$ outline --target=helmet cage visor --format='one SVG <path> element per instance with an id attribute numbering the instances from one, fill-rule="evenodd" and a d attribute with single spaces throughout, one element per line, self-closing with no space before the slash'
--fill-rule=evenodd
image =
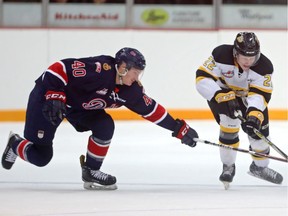
<path id="1" fill-rule="evenodd" d="M 132 61 L 126 61 L 128 62 L 124 61 L 126 63 L 126 67 L 129 71 L 131 68 L 134 68 L 138 70 L 144 70 L 144 66 L 140 63 L 136 63 Z"/>
<path id="2" fill-rule="evenodd" d="M 258 54 L 254 55 L 246 55 L 240 52 L 238 52 L 234 47 L 233 52 L 234 59 L 235 58 L 238 59 L 236 58 L 240 55 L 239 54 L 244 56 L 251 57 L 255 56 L 255 59 L 252 65 L 250 66 L 255 66 L 258 62 L 258 61 L 260 58 L 261 53 L 259 52 Z"/>

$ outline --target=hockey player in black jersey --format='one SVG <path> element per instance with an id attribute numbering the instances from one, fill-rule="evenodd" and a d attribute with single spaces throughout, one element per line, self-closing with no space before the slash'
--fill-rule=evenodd
<path id="1" fill-rule="evenodd" d="M 88 140 L 86 159 L 84 155 L 81 155 L 80 159 L 82 170 L 82 177 L 85 189 L 116 189 L 116 177 L 99 171 L 109 148 L 114 132 L 114 122 L 110 115 L 106 113 L 105 109 L 124 106 L 148 120 L 166 129 L 172 131 L 172 136 L 179 138 L 181 142 L 189 146 L 193 147 L 197 144 L 193 139 L 198 137 L 197 132 L 193 129 L 183 120 L 175 119 L 168 113 L 164 107 L 144 93 L 144 89 L 138 78 L 145 68 L 146 64 L 144 56 L 137 50 L 133 48 L 125 47 L 117 52 L 115 58 L 110 56 L 102 55 L 93 57 L 81 58 L 70 58 L 61 60 L 51 65 L 36 81 L 35 87 L 30 94 L 28 103 L 24 133 L 24 139 L 17 134 L 10 133 L 8 143 L 2 157 L 2 166 L 6 169 L 10 169 L 18 156 L 24 160 L 30 163 L 40 167 L 47 165 L 53 157 L 53 150 L 52 146 L 55 133 L 60 123 L 65 117 L 78 132 L 91 131 L 91 135 Z"/>
<path id="2" fill-rule="evenodd" d="M 268 106 L 272 91 L 272 80 L 273 66 L 271 62 L 265 55 L 260 52 L 260 44 L 256 36 L 253 32 L 240 32 L 237 35 L 233 45 L 220 45 L 213 50 L 212 54 L 197 71 L 196 76 L 196 87 L 199 93 L 206 99 L 215 119 L 220 126 L 219 143 L 238 148 L 239 144 L 239 135 L 240 125 L 248 135 L 251 150 L 269 155 L 269 145 L 254 133 L 253 128 L 255 128 L 268 138 L 269 136 L 269 129 Z M 261 157 L 252 156 L 253 161 L 250 167 L 250 174 L 273 183 L 281 184 L 283 177 L 278 173 L 268 167 L 269 159 Z M 236 158 L 236 151 L 233 151 L 221 148 L 220 153 L 221 160 L 223 164 L 223 171 L 219 178 L 227 188 L 232 181 L 236 170 L 235 164 Z M 242 115 L 246 118 L 246 122 L 241 124 L 241 121 L 235 116 L 235 112 L 241 111 Z"/>

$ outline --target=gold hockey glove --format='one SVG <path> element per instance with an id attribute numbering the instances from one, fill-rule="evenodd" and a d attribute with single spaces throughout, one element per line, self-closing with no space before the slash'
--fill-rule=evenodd
<path id="1" fill-rule="evenodd" d="M 236 118 L 234 114 L 235 112 L 235 111 L 239 110 L 239 105 L 235 95 L 234 91 L 226 89 L 222 89 L 222 90 L 217 91 L 212 99 L 212 102 L 214 102 L 218 104 L 218 113 L 220 114 L 224 114 L 234 119 Z"/>
<path id="2" fill-rule="evenodd" d="M 255 139 L 259 139 L 257 135 L 254 132 L 254 128 L 258 130 L 262 129 L 261 128 L 262 123 L 264 119 L 264 116 L 262 112 L 258 110 L 253 110 L 255 111 L 251 111 L 247 114 L 246 121 L 247 122 L 243 123 L 245 133 L 246 133 L 251 137 Z"/>

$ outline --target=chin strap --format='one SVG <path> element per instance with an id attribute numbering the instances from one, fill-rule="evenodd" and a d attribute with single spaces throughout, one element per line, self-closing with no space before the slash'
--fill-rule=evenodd
<path id="1" fill-rule="evenodd" d="M 127 72 L 128 74 L 128 70 L 129 69 L 125 68 L 124 73 L 120 73 L 116 64 L 115 66 L 117 73 L 117 74 L 119 78 L 120 85 L 123 85 L 123 78 L 122 77 L 126 76 Z"/>
<path id="2" fill-rule="evenodd" d="M 120 83 L 118 84 L 123 85 L 123 81 L 122 76 L 117 76 L 119 77 L 119 81 Z"/>

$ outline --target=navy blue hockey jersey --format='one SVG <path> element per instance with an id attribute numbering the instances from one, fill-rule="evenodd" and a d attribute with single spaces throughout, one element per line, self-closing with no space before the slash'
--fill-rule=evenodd
<path id="1" fill-rule="evenodd" d="M 131 86 L 121 85 L 116 85 L 116 76 L 117 72 L 115 66 L 115 59 L 110 56 L 101 55 L 100 56 L 81 58 L 70 58 L 61 60 L 51 65 L 35 82 L 44 86 L 45 91 L 51 90 L 54 91 L 63 91 L 66 95 L 66 104 L 69 110 L 80 111 L 113 108 L 124 106 L 148 120 L 170 130 L 174 130 L 175 124 L 175 120 L 167 113 L 166 109 L 159 104 L 153 99 L 149 97 L 145 94 L 144 89 L 140 82 L 134 82 Z"/>

